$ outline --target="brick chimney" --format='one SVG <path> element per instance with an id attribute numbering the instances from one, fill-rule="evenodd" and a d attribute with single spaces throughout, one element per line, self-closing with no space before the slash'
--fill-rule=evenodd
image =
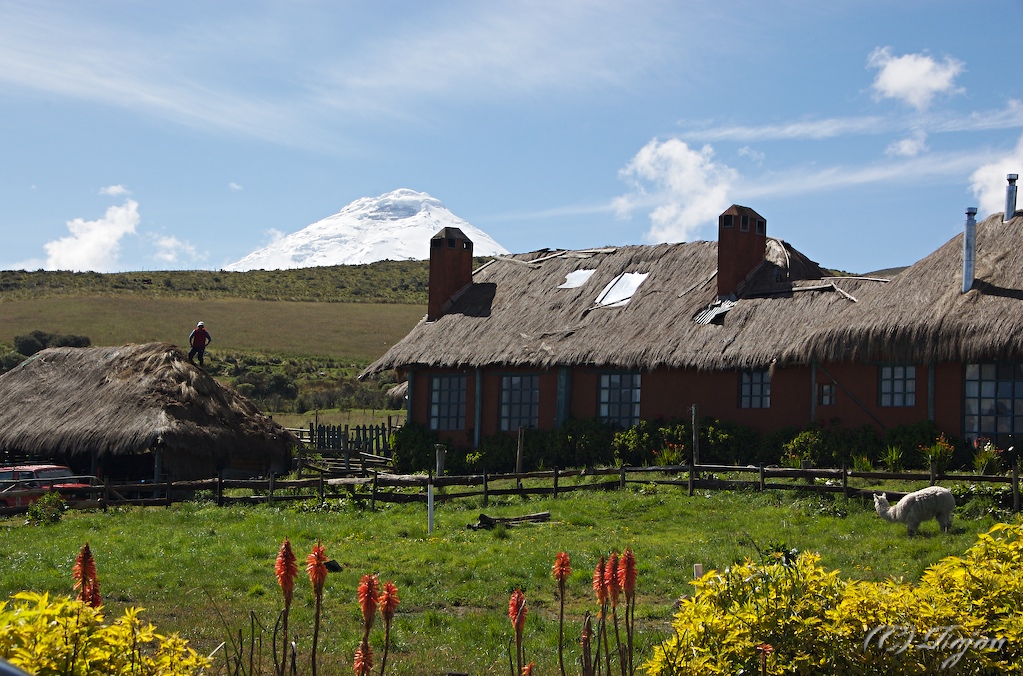
<path id="1" fill-rule="evenodd" d="M 718 254 L 717 284 L 719 297 L 736 294 L 740 286 L 751 272 L 764 260 L 766 249 L 766 220 L 750 208 L 737 205 L 732 205 L 719 216 Z"/>
<path id="2" fill-rule="evenodd" d="M 473 244 L 459 228 L 445 227 L 430 239 L 429 297 L 427 321 L 434 321 L 443 315 L 444 307 L 453 296 L 472 282 Z"/>

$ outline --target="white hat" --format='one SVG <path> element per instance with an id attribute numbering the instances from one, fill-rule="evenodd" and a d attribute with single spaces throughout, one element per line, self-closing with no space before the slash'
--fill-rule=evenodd
<path id="1" fill-rule="evenodd" d="M 199 321 L 197 325 L 197 326 L 202 327 L 204 326 L 204 322 L 203 321 Z"/>

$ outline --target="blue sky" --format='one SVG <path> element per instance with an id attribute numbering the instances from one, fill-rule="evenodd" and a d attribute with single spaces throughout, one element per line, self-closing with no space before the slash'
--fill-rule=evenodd
<path id="1" fill-rule="evenodd" d="M 1023 84 L 1018 45 L 1023 29 L 1021 0 L 802 2 L 789 1 L 469 2 L 127 2 L 4 0 L 0 4 L 0 231 L 0 269 L 134 270 L 216 268 L 337 211 L 355 199 L 405 187 L 429 193 L 513 252 L 716 238 L 715 216 L 733 202 L 752 207 L 768 220 L 768 235 L 784 239 L 823 265 L 860 273 L 914 262 L 961 231 L 966 206 L 978 206 L 982 215 L 1003 209 L 1006 172 L 1023 173 Z"/>

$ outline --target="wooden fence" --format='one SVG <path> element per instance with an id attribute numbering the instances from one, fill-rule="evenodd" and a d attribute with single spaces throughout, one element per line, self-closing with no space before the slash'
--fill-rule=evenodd
<path id="1" fill-rule="evenodd" d="M 458 476 L 402 475 L 371 471 L 364 475 L 332 476 L 322 473 L 314 478 L 284 480 L 273 476 L 264 479 L 230 480 L 221 477 L 196 481 L 97 485 L 90 489 L 92 497 L 72 503 L 75 508 L 94 508 L 120 504 L 169 506 L 173 503 L 205 497 L 219 505 L 319 500 L 342 497 L 368 502 L 372 508 L 377 501 L 394 503 L 427 502 L 431 496 L 436 503 L 468 498 L 481 498 L 485 506 L 492 496 L 558 496 L 579 490 L 618 490 L 632 484 L 652 484 L 685 487 L 690 497 L 697 490 L 797 490 L 843 494 L 848 497 L 868 496 L 881 489 L 876 486 L 863 488 L 849 487 L 849 479 L 861 479 L 867 482 L 906 482 L 935 484 L 941 481 L 980 482 L 1007 484 L 1012 494 L 1013 511 L 1020 511 L 1020 492 L 1018 471 L 1014 469 L 1010 475 L 942 474 L 933 469 L 929 472 L 863 472 L 841 469 L 799 469 L 772 467 L 705 465 L 598 468 L 542 471 L 510 474 L 479 474 Z M 26 511 L 22 508 L 0 509 L 0 514 Z M 893 500 L 903 494 L 884 488 Z"/>
<path id="2" fill-rule="evenodd" d="M 365 452 L 384 457 L 391 457 L 390 436 L 397 428 L 389 415 L 387 422 L 376 425 L 338 426 L 309 424 L 308 428 L 288 428 L 310 451 Z"/>

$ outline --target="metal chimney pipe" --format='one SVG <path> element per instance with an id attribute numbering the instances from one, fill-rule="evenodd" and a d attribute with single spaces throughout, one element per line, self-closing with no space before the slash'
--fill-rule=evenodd
<path id="1" fill-rule="evenodd" d="M 968 207 L 966 210 L 966 219 L 963 242 L 963 266 L 962 293 L 966 293 L 972 288 L 974 280 L 974 271 L 976 240 L 976 222 L 975 218 L 977 211 L 977 207 Z"/>
<path id="2" fill-rule="evenodd" d="M 1018 174 L 1007 174 L 1008 185 L 1006 191 L 1006 202 L 1005 211 L 1003 217 L 1003 222 L 1007 222 L 1015 216 L 1016 206 L 1016 198 L 1017 188 L 1015 183 L 1018 178 Z"/>

